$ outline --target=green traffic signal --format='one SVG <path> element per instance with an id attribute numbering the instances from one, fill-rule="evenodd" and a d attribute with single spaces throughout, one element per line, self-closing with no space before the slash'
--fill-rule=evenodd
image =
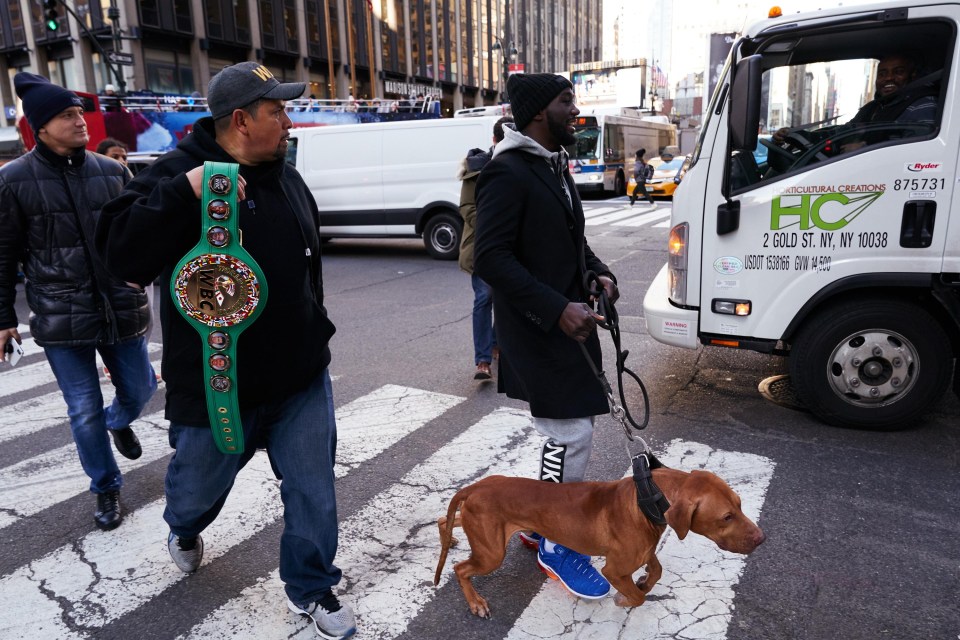
<path id="1" fill-rule="evenodd" d="M 59 15 L 57 10 L 58 0 L 44 0 L 43 4 L 45 11 L 45 22 L 47 30 L 51 32 L 55 32 L 59 30 Z"/>

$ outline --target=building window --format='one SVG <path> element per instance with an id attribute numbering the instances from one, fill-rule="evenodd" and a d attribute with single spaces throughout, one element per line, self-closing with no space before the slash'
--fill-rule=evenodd
<path id="1" fill-rule="evenodd" d="M 190 95 L 195 89 L 195 83 L 189 54 L 173 51 L 166 51 L 150 49 L 144 51 L 148 89 L 156 93 L 167 94 Z"/>
<path id="2" fill-rule="evenodd" d="M 472 11 L 473 3 L 471 0 L 460 0 L 460 30 L 461 40 L 460 71 L 463 84 L 474 86 L 477 84 L 474 77 L 474 44 L 473 31 L 471 27 L 473 23 L 472 17 L 473 17 Z"/>
<path id="3" fill-rule="evenodd" d="M 193 35 L 192 16 L 189 0 L 138 0 L 138 8 L 141 27 L 186 35 Z"/>

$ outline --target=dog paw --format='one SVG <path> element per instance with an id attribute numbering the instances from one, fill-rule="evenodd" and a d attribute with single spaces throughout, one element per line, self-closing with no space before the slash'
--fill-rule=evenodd
<path id="1" fill-rule="evenodd" d="M 484 598 L 478 596 L 477 602 L 470 604 L 471 613 L 479 617 L 489 619 L 491 616 L 490 608 L 487 602 Z"/>

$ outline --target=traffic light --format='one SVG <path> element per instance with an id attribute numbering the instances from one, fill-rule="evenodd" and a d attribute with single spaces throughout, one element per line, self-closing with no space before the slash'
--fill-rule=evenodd
<path id="1" fill-rule="evenodd" d="M 45 24 L 48 31 L 55 32 L 59 30 L 59 14 L 57 8 L 59 0 L 43 0 L 43 4 L 45 15 Z"/>

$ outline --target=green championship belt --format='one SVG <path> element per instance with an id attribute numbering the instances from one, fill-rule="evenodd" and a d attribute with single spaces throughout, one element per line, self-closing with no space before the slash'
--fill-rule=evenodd
<path id="1" fill-rule="evenodd" d="M 203 363 L 208 414 L 217 448 L 223 453 L 238 454 L 244 451 L 244 441 L 239 408 L 236 379 L 236 347 L 239 334 L 252 323 L 263 309 L 267 300 L 267 284 L 260 267 L 242 246 L 238 222 L 237 193 L 238 164 L 206 162 L 204 166 L 200 241 L 179 261 L 171 281 L 171 294 L 181 314 L 203 337 Z"/>

